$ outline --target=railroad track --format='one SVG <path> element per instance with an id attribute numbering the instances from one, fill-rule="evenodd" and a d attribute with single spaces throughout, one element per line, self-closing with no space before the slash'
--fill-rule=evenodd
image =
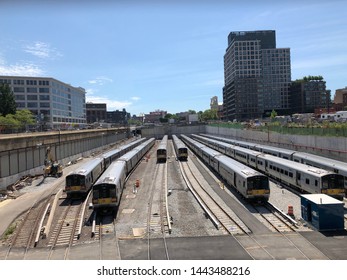
<path id="1" fill-rule="evenodd" d="M 112 235 L 116 236 L 115 222 L 113 214 L 104 215 L 100 215 L 99 216 L 97 212 L 94 212 L 93 223 L 94 227 L 93 225 L 94 231 L 93 229 L 92 237 L 95 241 L 99 242 L 99 260 L 103 259 L 103 252 L 106 248 L 107 251 L 107 244 L 105 245 L 102 239 L 106 236 Z"/>
<path id="2" fill-rule="evenodd" d="M 11 243 L 11 247 L 25 247 L 26 249 L 34 247 L 34 243 L 37 230 L 42 230 L 38 229 L 41 218 L 46 208 L 49 204 L 48 202 L 36 207 L 32 207 L 26 214 L 19 226 L 14 237 L 12 238 Z"/>
<path id="3" fill-rule="evenodd" d="M 81 224 L 80 221 L 84 205 L 81 200 L 68 200 L 65 206 L 60 206 L 61 210 L 60 215 L 56 222 L 48 241 L 48 247 L 50 247 L 50 256 L 52 255 L 53 251 L 56 247 L 66 247 L 65 256 L 64 260 L 68 254 L 69 249 L 76 243 L 79 237 L 79 228 Z"/>
<path id="4" fill-rule="evenodd" d="M 36 202 L 39 200 L 36 200 L 26 213 L 22 219 L 17 227 L 13 236 L 9 238 L 9 242 L 10 242 L 8 251 L 7 251 L 5 259 L 9 257 L 10 253 L 13 248 L 24 248 L 24 259 L 29 249 L 35 247 L 39 237 L 41 236 L 42 230 L 42 223 L 44 219 L 53 200 L 53 196 L 52 195 L 45 199 L 41 202 Z"/>
<path id="5" fill-rule="evenodd" d="M 193 193 L 197 198 L 199 202 L 205 210 L 205 211 L 210 217 L 217 228 L 222 230 L 224 234 L 246 234 L 251 232 L 247 227 L 237 216 L 225 203 L 210 187 L 205 181 L 202 175 L 191 161 L 185 162 L 180 162 L 180 167 L 184 176 L 188 183 Z"/>
<path id="6" fill-rule="evenodd" d="M 296 228 L 282 217 L 277 211 L 273 210 L 275 208 L 269 203 L 264 203 L 266 204 L 258 205 L 252 205 L 253 208 L 258 212 L 253 214 L 266 225 L 271 231 L 276 232 L 295 232 Z"/>
<path id="7" fill-rule="evenodd" d="M 147 230 L 148 261 L 152 259 L 151 250 L 151 238 L 156 237 L 161 237 L 163 241 L 163 245 L 165 253 L 165 258 L 169 261 L 169 255 L 166 240 L 166 234 L 171 233 L 171 227 L 170 220 L 168 212 L 167 203 L 167 163 L 156 164 L 154 179 L 152 182 L 150 198 L 148 203 Z"/>

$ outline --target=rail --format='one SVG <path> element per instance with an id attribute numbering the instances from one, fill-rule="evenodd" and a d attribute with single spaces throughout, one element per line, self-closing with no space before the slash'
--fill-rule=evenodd
<path id="1" fill-rule="evenodd" d="M 206 205 L 200 198 L 198 194 L 197 194 L 187 178 L 183 167 L 181 162 L 179 162 L 180 167 L 183 178 L 187 185 L 189 189 L 192 193 L 200 205 L 211 220 L 212 222 L 219 231 L 221 225 L 220 224 L 218 220 L 215 216 L 209 209 Z"/>
<path id="2" fill-rule="evenodd" d="M 36 247 L 38 243 L 42 230 L 42 226 L 43 226 L 44 219 L 47 213 L 50 206 L 50 203 L 48 203 L 42 216 L 39 224 L 35 240 L 34 247 Z"/>

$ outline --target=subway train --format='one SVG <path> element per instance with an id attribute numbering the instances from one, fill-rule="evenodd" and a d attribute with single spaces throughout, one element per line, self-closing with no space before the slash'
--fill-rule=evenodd
<path id="1" fill-rule="evenodd" d="M 254 168 L 263 173 L 279 181 L 304 193 L 309 193 L 313 194 L 320 193 L 326 194 L 338 199 L 342 200 L 344 196 L 344 178 L 341 174 L 337 174 L 331 171 L 304 164 L 257 151 L 209 138 L 197 135 L 192 135 L 192 137 L 228 156 L 249 166 Z"/>
<path id="2" fill-rule="evenodd" d="M 92 202 L 94 209 L 98 209 L 104 211 L 115 211 L 119 205 L 125 182 L 126 178 L 129 174 L 140 161 L 143 157 L 151 148 L 155 144 L 155 140 L 156 139 L 152 138 L 136 147 L 113 162 L 111 164 L 104 172 L 92 187 Z"/>
<path id="3" fill-rule="evenodd" d="M 334 173 L 344 175 L 344 181 L 345 195 L 347 195 L 347 163 L 329 158 L 308 153 L 287 149 L 281 148 L 265 145 L 242 141 L 235 140 L 227 138 L 219 137 L 210 135 L 200 134 L 202 136 L 218 140 L 236 145 L 268 154 L 270 154 L 282 158 L 323 169 L 334 172 Z"/>
<path id="4" fill-rule="evenodd" d="M 146 138 L 141 138 L 136 140 L 108 152 L 87 162 L 67 175 L 65 181 L 65 186 L 64 190 L 66 193 L 68 198 L 74 197 L 75 198 L 80 198 L 84 196 L 88 193 L 92 186 L 100 176 L 111 163 L 113 161 L 126 153 L 138 145 L 146 140 Z"/>
<path id="5" fill-rule="evenodd" d="M 188 157 L 188 151 L 187 147 L 183 142 L 183 141 L 179 139 L 176 135 L 172 135 L 172 139 L 173 141 L 174 147 L 177 157 L 178 160 L 183 161 L 187 161 Z"/>
<path id="6" fill-rule="evenodd" d="M 184 135 L 182 135 L 182 140 L 209 166 L 223 178 L 226 182 L 237 190 L 246 200 L 250 201 L 263 202 L 268 201 L 270 194 L 269 181 L 268 177 L 257 171 L 225 155 L 195 140 Z"/>
<path id="7" fill-rule="evenodd" d="M 167 159 L 167 146 L 168 136 L 166 135 L 164 135 L 158 146 L 157 151 L 157 163 L 161 163 L 159 162 L 165 163 Z"/>

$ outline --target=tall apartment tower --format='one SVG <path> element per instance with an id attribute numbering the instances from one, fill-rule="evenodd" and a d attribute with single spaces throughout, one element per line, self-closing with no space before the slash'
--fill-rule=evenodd
<path id="1" fill-rule="evenodd" d="M 276 48 L 276 42 L 275 31 L 271 30 L 261 31 L 231 32 L 228 37 L 228 45 L 224 58 L 224 81 L 223 94 L 224 120 L 245 120 L 264 117 L 273 110 L 280 114 L 288 112 L 289 106 L 289 88 L 291 81 L 290 48 Z"/>

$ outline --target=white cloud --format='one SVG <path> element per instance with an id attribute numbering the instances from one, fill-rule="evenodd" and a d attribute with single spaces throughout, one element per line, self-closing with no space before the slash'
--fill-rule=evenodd
<path id="1" fill-rule="evenodd" d="M 55 59 L 62 56 L 62 54 L 55 49 L 50 46 L 50 44 L 43 42 L 38 41 L 31 44 L 28 44 L 24 46 L 24 51 L 40 58 L 45 59 Z"/>
<path id="2" fill-rule="evenodd" d="M 45 73 L 41 68 L 34 64 L 30 63 L 15 64 L 11 65 L 7 65 L 5 60 L 1 58 L 0 59 L 0 75 L 17 76 L 43 76 Z"/>
<path id="3" fill-rule="evenodd" d="M 100 76 L 88 81 L 90 84 L 97 85 L 101 86 L 107 83 L 112 83 L 113 81 L 112 79 L 104 76 Z"/>
<path id="4" fill-rule="evenodd" d="M 142 98 L 139 97 L 131 97 L 131 100 L 138 101 Z"/>
<path id="5" fill-rule="evenodd" d="M 127 108 L 132 105 L 132 102 L 128 101 L 119 101 L 110 99 L 107 97 L 97 96 L 98 90 L 92 89 L 87 89 L 86 92 L 86 102 L 99 103 L 106 103 L 107 105 L 107 110 L 109 111 L 118 110 L 122 110 L 123 108 Z"/>

